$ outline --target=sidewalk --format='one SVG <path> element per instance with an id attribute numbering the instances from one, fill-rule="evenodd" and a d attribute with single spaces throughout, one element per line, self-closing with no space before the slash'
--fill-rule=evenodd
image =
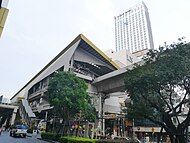
<path id="1" fill-rule="evenodd" d="M 31 134 L 32 133 L 27 133 L 27 136 L 30 137 L 38 139 L 41 139 L 41 134 L 39 133 L 40 134 L 35 133 Z"/>
<path id="2" fill-rule="evenodd" d="M 35 133 L 31 134 L 32 133 L 27 133 L 27 136 L 33 138 L 41 140 L 50 142 L 51 143 L 60 143 L 56 141 L 47 140 L 43 140 L 41 137 L 41 133 L 37 133 L 39 134 Z"/>

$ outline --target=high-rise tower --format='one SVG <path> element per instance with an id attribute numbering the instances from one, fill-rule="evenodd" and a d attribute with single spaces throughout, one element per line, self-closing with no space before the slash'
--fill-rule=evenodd
<path id="1" fill-rule="evenodd" d="M 144 2 L 141 2 L 132 7 L 125 12 L 115 17 L 115 37 L 116 47 L 116 51 L 120 51 L 121 49 L 125 49 L 138 56 L 142 56 L 148 49 L 154 49 L 153 39 L 152 34 L 151 26 L 149 16 L 148 10 Z M 138 53 L 142 53 L 139 55 L 138 54 Z"/>

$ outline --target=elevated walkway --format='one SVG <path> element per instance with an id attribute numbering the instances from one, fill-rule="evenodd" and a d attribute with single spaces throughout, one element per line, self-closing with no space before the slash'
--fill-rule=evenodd
<path id="1" fill-rule="evenodd" d="M 125 90 L 125 86 L 124 81 L 125 73 L 129 70 L 133 69 L 135 65 L 129 65 L 129 66 L 122 68 L 119 69 L 104 75 L 96 78 L 94 80 L 92 83 L 93 85 L 97 87 L 98 92 L 102 92 L 107 94 L 117 92 L 124 92 Z M 144 61 L 141 61 L 135 64 L 142 65 L 144 64 Z"/>
<path id="2" fill-rule="evenodd" d="M 10 120 L 10 125 L 13 125 L 15 122 L 16 117 L 17 113 L 18 112 L 23 122 L 27 124 L 28 125 L 32 124 L 31 123 L 36 117 L 28 103 L 29 102 L 25 99 L 21 98 L 17 100 L 19 101 L 14 104 L 4 103 L 0 103 L 0 117 L 3 121 Z"/>
<path id="3" fill-rule="evenodd" d="M 16 115 L 18 108 L 18 106 L 10 104 L 4 103 L 0 103 L 0 119 L 1 117 L 3 121 L 4 119 L 4 121 L 8 119 L 9 117 L 10 119 L 10 125 L 13 125 L 15 121 Z M 11 115 L 12 113 L 12 117 Z"/>

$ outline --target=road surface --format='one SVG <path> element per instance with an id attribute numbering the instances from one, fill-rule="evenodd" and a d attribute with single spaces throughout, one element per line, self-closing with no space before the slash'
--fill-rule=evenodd
<path id="1" fill-rule="evenodd" d="M 38 140 L 35 136 L 31 137 L 21 138 L 15 137 L 11 137 L 9 136 L 9 132 L 3 132 L 0 136 L 0 143 L 49 143 L 41 140 Z"/>

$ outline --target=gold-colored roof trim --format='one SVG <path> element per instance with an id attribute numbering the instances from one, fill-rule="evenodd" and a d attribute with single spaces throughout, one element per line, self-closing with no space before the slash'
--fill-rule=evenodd
<path id="1" fill-rule="evenodd" d="M 109 62 L 112 64 L 110 65 L 112 65 L 117 69 L 119 69 L 119 67 L 115 62 L 110 59 L 112 58 L 110 58 L 106 55 L 97 47 L 89 40 L 82 34 L 80 34 L 81 39 L 82 39 L 88 44 L 96 51 L 104 58 Z"/>
<path id="2" fill-rule="evenodd" d="M 9 10 L 5 8 L 1 7 L 0 10 L 0 38 L 5 24 L 5 22 L 7 18 Z"/>
<path id="3" fill-rule="evenodd" d="M 82 34 L 79 34 L 69 45 L 65 48 L 54 58 L 39 72 L 28 82 L 27 83 L 24 87 L 19 90 L 11 99 L 11 100 L 21 91 L 29 84 L 38 76 L 45 70 L 55 61 L 63 54 L 73 45 L 78 41 L 82 39 L 83 40 L 88 44 L 95 50 L 103 57 L 109 62 L 117 69 L 119 69 L 119 66 L 115 63 L 107 56 L 98 48 L 89 40 Z"/>

